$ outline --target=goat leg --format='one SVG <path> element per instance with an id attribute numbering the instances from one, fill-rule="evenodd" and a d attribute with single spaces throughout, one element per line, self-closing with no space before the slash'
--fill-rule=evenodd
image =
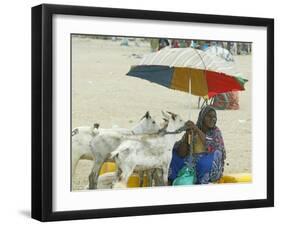
<path id="1" fill-rule="evenodd" d="M 147 170 L 147 185 L 148 187 L 152 187 L 152 170 Z"/>
<path id="2" fill-rule="evenodd" d="M 153 173 L 153 179 L 156 187 L 157 186 L 164 186 L 163 170 L 161 169 L 155 169 Z"/>
<path id="3" fill-rule="evenodd" d="M 143 172 L 142 170 L 138 172 L 139 176 L 139 187 L 143 187 L 144 185 L 144 170 Z"/>
<path id="4" fill-rule="evenodd" d="M 101 167 L 102 167 L 103 161 L 99 159 L 96 159 L 94 163 L 94 165 L 88 178 L 89 180 L 89 189 L 97 189 L 98 178 Z"/>

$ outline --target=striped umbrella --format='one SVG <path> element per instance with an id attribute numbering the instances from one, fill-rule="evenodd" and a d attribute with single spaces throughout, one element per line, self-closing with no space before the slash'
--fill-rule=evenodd
<path id="1" fill-rule="evenodd" d="M 197 96 L 207 97 L 211 97 L 217 94 L 232 91 L 245 90 L 244 85 L 248 80 L 242 78 L 240 73 L 237 71 L 233 62 L 227 62 L 219 57 L 215 56 L 193 48 L 165 48 L 155 53 L 150 53 L 143 58 L 138 65 L 133 65 L 127 75 L 144 79 L 165 86 L 169 88 L 187 92 Z"/>

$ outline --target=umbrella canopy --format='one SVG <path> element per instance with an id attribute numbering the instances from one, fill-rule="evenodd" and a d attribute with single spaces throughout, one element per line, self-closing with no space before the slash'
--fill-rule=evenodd
<path id="1" fill-rule="evenodd" d="M 211 97 L 217 94 L 232 91 L 244 90 L 244 84 L 247 80 L 239 76 L 241 75 L 235 68 L 234 64 L 226 61 L 216 56 L 211 55 L 199 50 L 191 48 L 165 48 L 157 52 L 149 54 L 142 59 L 138 65 L 132 66 L 127 75 L 145 79 L 173 89 L 179 90 L 192 93 L 194 95 Z"/>

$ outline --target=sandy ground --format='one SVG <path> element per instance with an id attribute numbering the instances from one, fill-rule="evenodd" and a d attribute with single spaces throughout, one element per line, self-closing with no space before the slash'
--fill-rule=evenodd
<path id="1" fill-rule="evenodd" d="M 173 90 L 158 85 L 141 79 L 130 77 L 125 75 L 132 65 L 136 64 L 143 55 L 150 52 L 150 48 L 149 43 L 139 41 L 137 46 L 134 41 L 129 41 L 129 46 L 121 46 L 120 41 L 100 40 L 89 38 L 85 38 L 73 37 L 72 41 L 73 45 L 72 52 L 72 127 L 92 125 L 97 122 L 104 128 L 110 128 L 114 125 L 126 128 L 132 128 L 148 109 L 157 122 L 161 122 L 161 110 L 169 110 L 181 115 L 186 121 L 189 115 L 188 102 L 190 97 L 187 93 Z M 227 156 L 225 169 L 225 173 L 251 172 L 251 56 L 236 56 L 235 60 L 238 70 L 243 73 L 243 77 L 250 79 L 246 86 L 246 91 L 240 92 L 240 110 L 229 110 L 217 111 L 218 119 L 217 125 L 222 131 L 225 143 Z M 73 178 L 73 190 L 84 189 L 88 181 L 88 175 L 92 165 L 92 161 L 86 160 L 80 160 Z M 192 96 L 191 119 L 196 122 L 199 110 L 197 108 L 198 97 Z"/>

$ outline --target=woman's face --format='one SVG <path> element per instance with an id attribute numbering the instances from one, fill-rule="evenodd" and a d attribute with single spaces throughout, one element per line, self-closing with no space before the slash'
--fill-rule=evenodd
<path id="1" fill-rule="evenodd" d="M 205 116 L 203 122 L 203 127 L 205 127 L 207 129 L 211 129 L 215 127 L 217 119 L 216 112 L 213 110 L 209 111 Z"/>

